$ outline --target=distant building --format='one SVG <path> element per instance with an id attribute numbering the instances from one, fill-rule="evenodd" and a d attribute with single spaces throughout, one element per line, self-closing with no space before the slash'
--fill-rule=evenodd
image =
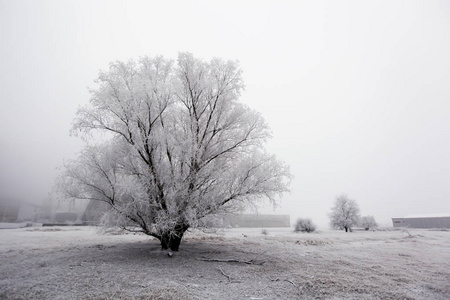
<path id="1" fill-rule="evenodd" d="M 84 212 L 86 203 L 79 203 L 75 204 L 67 203 L 63 203 L 52 205 L 51 201 L 44 201 L 44 206 L 17 200 L 10 200 L 0 199 L 0 222 L 8 223 L 25 222 L 60 223 L 70 223 L 81 222 L 82 213 Z"/>
<path id="2" fill-rule="evenodd" d="M 0 200 L 0 222 L 12 223 L 17 221 L 18 215 L 19 215 L 20 205 L 13 201 Z"/>
<path id="3" fill-rule="evenodd" d="M 417 228 L 450 228 L 450 214 L 440 214 L 436 215 L 413 215 L 407 216 L 403 218 L 392 218 L 393 226 L 394 227 Z"/>
<path id="4" fill-rule="evenodd" d="M 0 222 L 12 223 L 17 222 L 37 222 L 39 218 L 40 210 L 40 206 L 23 202 L 15 201 L 0 201 Z"/>
<path id="5" fill-rule="evenodd" d="M 26 203 L 21 203 L 20 205 L 20 209 L 17 218 L 17 222 L 38 222 L 40 215 L 41 207 L 38 205 Z"/>

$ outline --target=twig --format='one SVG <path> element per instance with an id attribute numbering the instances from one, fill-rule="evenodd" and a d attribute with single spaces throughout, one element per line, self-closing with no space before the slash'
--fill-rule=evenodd
<path id="1" fill-rule="evenodd" d="M 297 285 L 293 282 L 287 279 L 284 280 L 290 283 L 295 286 Z"/>
<path id="2" fill-rule="evenodd" d="M 205 258 L 200 258 L 202 257 L 196 259 L 198 260 L 212 262 L 219 262 L 238 263 L 242 263 L 252 265 L 261 265 L 265 263 L 265 261 L 257 262 L 253 260 L 246 260 L 246 261 L 234 259 L 223 259 Z"/>
<path id="3" fill-rule="evenodd" d="M 279 281 L 279 278 L 272 278 L 269 276 L 268 278 L 272 281 Z"/>
<path id="4" fill-rule="evenodd" d="M 228 280 L 231 284 L 232 279 L 231 281 L 231 276 L 226 274 L 220 267 L 218 268 L 222 274 L 223 275 L 226 277 L 227 277 Z"/>
<path id="5" fill-rule="evenodd" d="M 278 278 L 271 278 L 270 276 L 268 277 L 272 282 L 275 281 L 280 281 L 280 279 Z M 282 281 L 286 281 L 290 283 L 295 286 L 296 286 L 296 284 L 290 280 L 286 279 L 282 279 Z"/>
<path id="6" fill-rule="evenodd" d="M 81 267 L 85 267 L 80 263 L 76 264 L 69 265 L 69 268 L 72 269 L 74 267 L 79 267 L 77 266 Z"/>

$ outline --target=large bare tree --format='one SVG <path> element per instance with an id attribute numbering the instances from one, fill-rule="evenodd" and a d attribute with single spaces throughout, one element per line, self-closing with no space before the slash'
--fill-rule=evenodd
<path id="1" fill-rule="evenodd" d="M 269 129 L 261 115 L 238 101 L 243 87 L 241 72 L 237 62 L 218 59 L 205 62 L 188 53 L 180 53 L 177 63 L 162 57 L 145 57 L 135 61 L 111 63 L 108 71 L 100 73 L 97 81 L 98 87 L 91 90 L 92 96 L 88 105 L 79 109 L 74 124 L 73 131 L 81 135 L 88 143 L 77 159 L 68 163 L 58 185 L 67 199 L 86 199 L 105 202 L 109 207 L 103 219 L 106 223 L 120 226 L 130 229 L 135 228 L 144 233 L 159 239 L 163 248 L 177 251 L 184 232 L 206 216 L 237 207 L 266 198 L 275 205 L 279 194 L 287 191 L 290 175 L 286 165 L 264 151 L 263 145 L 270 136 Z"/>

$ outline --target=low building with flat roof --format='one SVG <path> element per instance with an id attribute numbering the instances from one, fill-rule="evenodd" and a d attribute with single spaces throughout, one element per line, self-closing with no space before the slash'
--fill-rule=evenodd
<path id="1" fill-rule="evenodd" d="M 393 226 L 394 227 L 417 228 L 422 228 L 426 229 L 431 228 L 450 228 L 450 213 L 448 214 L 431 214 L 415 215 L 411 215 L 401 218 L 392 218 Z"/>

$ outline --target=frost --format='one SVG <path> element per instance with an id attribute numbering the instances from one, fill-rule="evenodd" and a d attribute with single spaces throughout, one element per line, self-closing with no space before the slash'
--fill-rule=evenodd
<path id="1" fill-rule="evenodd" d="M 288 167 L 273 156 L 264 152 L 263 145 L 270 136 L 269 129 L 261 115 L 238 101 L 243 87 L 241 72 L 236 62 L 215 59 L 206 63 L 187 53 L 180 53 L 177 65 L 162 57 L 151 58 L 145 57 L 135 61 L 111 63 L 108 71 L 100 73 L 97 88 L 91 90 L 91 100 L 89 105 L 78 110 L 72 133 L 80 134 L 89 144 L 77 159 L 68 163 L 58 185 L 64 198 L 104 202 L 108 208 L 102 218 L 103 224 L 141 232 L 159 238 L 164 248 L 178 249 L 179 242 L 187 229 L 198 225 L 201 219 L 211 214 L 233 211 L 266 198 L 275 205 L 277 195 L 286 192 L 290 179 Z"/>

